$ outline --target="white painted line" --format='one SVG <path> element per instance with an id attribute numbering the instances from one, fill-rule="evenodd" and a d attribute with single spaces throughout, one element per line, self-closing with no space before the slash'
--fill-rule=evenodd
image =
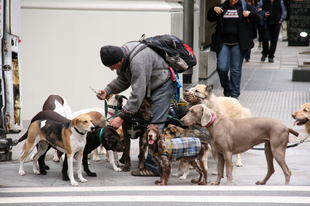
<path id="1" fill-rule="evenodd" d="M 32 193 L 53 192 L 90 192 L 121 191 L 291 191 L 310 192 L 310 186 L 118 186 L 96 187 L 74 187 L 68 186 L 70 187 L 29 187 L 7 188 L 4 187 L 0 188 L 0 193 Z"/>
<path id="2" fill-rule="evenodd" d="M 80 202 L 183 202 L 220 202 L 224 203 L 228 202 L 233 203 L 265 203 L 298 204 L 309 204 L 310 200 L 310 197 L 298 197 L 276 196 L 65 196 L 52 196 L 48 197 L 20 197 L 0 198 L 0 204 L 32 203 L 57 203 Z"/>

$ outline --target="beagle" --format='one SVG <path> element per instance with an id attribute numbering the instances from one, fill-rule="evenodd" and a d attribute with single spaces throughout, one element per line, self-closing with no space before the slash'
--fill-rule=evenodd
<path id="1" fill-rule="evenodd" d="M 26 141 L 21 151 L 22 156 L 21 156 L 19 172 L 20 175 L 25 175 L 24 168 L 24 162 L 30 151 L 38 144 L 38 151 L 34 158 L 33 165 L 33 172 L 36 174 L 40 174 L 40 173 L 37 167 L 37 162 L 40 156 L 44 154 L 48 147 L 49 143 L 62 152 L 67 153 L 68 161 L 68 173 L 72 186 L 77 186 L 78 184 L 75 180 L 73 174 L 73 157 L 76 152 L 77 154 L 77 169 L 78 177 L 81 182 L 87 182 L 87 180 L 83 178 L 81 171 L 81 165 L 83 152 L 86 142 L 86 135 L 93 127 L 92 121 L 90 116 L 86 114 L 83 114 L 71 120 L 71 122 L 62 124 L 46 119 L 37 120 L 30 124 Z"/>

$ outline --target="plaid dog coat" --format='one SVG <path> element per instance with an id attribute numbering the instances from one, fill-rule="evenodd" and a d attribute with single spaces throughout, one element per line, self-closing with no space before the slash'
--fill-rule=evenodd
<path id="1" fill-rule="evenodd" d="M 166 144 L 166 148 L 163 152 L 159 153 L 155 153 L 152 155 L 159 155 L 163 154 L 167 156 L 172 161 L 176 161 L 181 157 L 189 157 L 196 156 L 200 153 L 201 149 L 201 142 L 199 138 L 189 137 L 183 137 L 181 138 L 171 139 L 167 139 L 165 140 Z"/>

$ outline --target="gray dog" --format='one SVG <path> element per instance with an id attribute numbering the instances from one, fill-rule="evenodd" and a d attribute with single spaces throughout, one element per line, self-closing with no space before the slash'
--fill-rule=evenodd
<path id="1" fill-rule="evenodd" d="M 264 185 L 275 171 L 273 163 L 274 157 L 282 169 L 285 176 L 285 185 L 289 184 L 291 173 L 285 161 L 285 157 L 286 147 L 289 141 L 289 132 L 298 137 L 298 133 L 292 129 L 287 127 L 286 125 L 277 119 L 264 117 L 257 117 L 238 119 L 228 118 L 222 115 L 217 115 L 211 110 L 202 104 L 191 107 L 187 115 L 180 120 L 186 125 L 191 125 L 196 124 L 207 127 L 212 139 L 213 145 L 218 153 L 218 176 L 216 181 L 210 184 L 215 185 L 219 185 L 224 172 L 224 162 L 226 162 L 226 170 L 227 180 L 226 185 L 232 185 L 232 155 L 244 152 L 250 149 L 254 146 L 265 142 L 265 152 L 268 168 L 267 174 L 263 180 L 255 182 L 258 185 Z"/>

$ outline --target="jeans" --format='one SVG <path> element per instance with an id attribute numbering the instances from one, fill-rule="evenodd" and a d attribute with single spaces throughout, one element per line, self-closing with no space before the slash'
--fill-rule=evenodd
<path id="1" fill-rule="evenodd" d="M 278 24 L 274 25 L 269 25 L 267 26 L 270 33 L 270 48 L 269 45 L 269 41 L 264 39 L 263 38 L 262 44 L 263 48 L 262 55 L 266 57 L 267 57 L 267 54 L 269 58 L 274 58 L 274 54 L 276 50 L 278 39 L 279 34 L 281 26 L 281 24 Z"/>
<path id="2" fill-rule="evenodd" d="M 151 92 L 151 110 L 153 114 L 153 118 L 151 122 L 151 123 L 156 122 L 162 122 L 167 120 L 167 118 L 171 102 L 175 91 L 174 83 L 170 78 L 164 85 L 157 89 Z M 152 157 L 152 156 L 148 151 L 147 156 L 145 160 L 145 164 L 146 168 L 154 172 L 158 172 L 158 168 Z M 163 129 L 164 125 L 165 124 L 158 124 L 160 131 Z"/>
<path id="3" fill-rule="evenodd" d="M 245 51 L 241 51 L 239 45 L 240 44 L 234 45 L 227 45 L 223 44 L 222 50 L 217 54 L 217 70 L 220 80 L 221 85 L 224 90 L 225 91 L 229 91 L 230 96 L 233 96 L 238 97 L 240 94 L 240 86 L 241 82 L 242 66 L 243 60 L 246 54 L 247 50 Z M 230 71 L 230 78 L 229 75 L 229 69 Z"/>

